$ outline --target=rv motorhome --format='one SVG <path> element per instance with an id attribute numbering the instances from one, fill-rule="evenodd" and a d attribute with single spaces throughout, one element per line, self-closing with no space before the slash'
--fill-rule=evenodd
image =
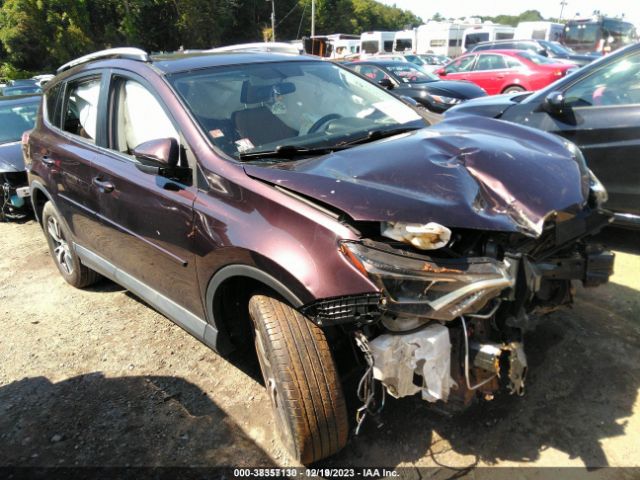
<path id="1" fill-rule="evenodd" d="M 520 40 L 527 39 L 551 41 L 558 41 L 561 39 L 564 26 L 563 24 L 544 21 L 530 21 L 528 22 L 521 22 L 517 25 L 514 36 L 514 39 Z"/>
<path id="2" fill-rule="evenodd" d="M 381 31 L 375 31 L 371 32 L 362 32 L 360 39 L 360 54 L 373 54 L 385 52 L 392 52 L 395 34 L 395 32 Z"/>
<path id="3" fill-rule="evenodd" d="M 462 42 L 462 53 L 472 49 L 478 42 L 514 39 L 515 28 L 510 26 L 486 23 L 467 28 L 464 32 Z"/>

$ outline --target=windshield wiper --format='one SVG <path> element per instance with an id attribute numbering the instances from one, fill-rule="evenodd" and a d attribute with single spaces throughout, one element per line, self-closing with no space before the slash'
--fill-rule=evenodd
<path id="1" fill-rule="evenodd" d="M 417 130 L 425 127 L 402 127 L 384 130 L 371 130 L 365 136 L 336 144 L 331 146 L 315 147 L 310 148 L 293 145 L 279 145 L 275 149 L 252 152 L 245 152 L 238 155 L 239 161 L 246 161 L 255 159 L 270 158 L 282 158 L 289 159 L 297 157 L 327 154 L 346 149 L 352 146 L 365 143 Z"/>
<path id="2" fill-rule="evenodd" d="M 377 140 L 413 131 L 418 130 L 425 127 L 400 127 L 398 128 L 389 129 L 383 130 L 372 130 L 368 132 L 365 136 L 343 143 L 337 145 L 343 147 L 366 143 Z"/>
<path id="3" fill-rule="evenodd" d="M 265 158 L 291 158 L 303 156 L 311 156 L 331 153 L 338 150 L 341 150 L 348 147 L 342 145 L 310 148 L 300 147 L 293 145 L 279 145 L 274 149 L 261 151 L 240 153 L 239 158 L 241 161 Z"/>

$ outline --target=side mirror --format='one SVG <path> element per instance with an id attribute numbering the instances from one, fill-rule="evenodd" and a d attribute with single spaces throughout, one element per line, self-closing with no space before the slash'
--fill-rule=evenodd
<path id="1" fill-rule="evenodd" d="M 548 52 L 546 49 L 541 49 L 537 51 L 538 54 L 545 57 L 549 57 L 549 53 Z"/>
<path id="2" fill-rule="evenodd" d="M 161 138 L 145 142 L 135 147 L 132 152 L 134 156 L 142 162 L 149 161 L 157 163 L 166 168 L 176 168 L 179 158 L 179 147 L 176 138 Z"/>
<path id="3" fill-rule="evenodd" d="M 383 87 L 390 90 L 394 88 L 394 85 L 392 81 L 388 78 L 384 78 L 380 80 L 379 79 L 378 84 Z"/>
<path id="4" fill-rule="evenodd" d="M 447 72 L 445 68 L 440 68 L 435 71 L 435 75 L 436 74 L 440 76 L 446 76 L 447 74 Z"/>
<path id="5" fill-rule="evenodd" d="M 565 98 L 563 93 L 558 91 L 553 91 L 546 96 L 543 101 L 542 105 L 542 109 L 546 112 L 553 116 L 558 116 L 564 114 L 567 108 L 565 105 Z"/>

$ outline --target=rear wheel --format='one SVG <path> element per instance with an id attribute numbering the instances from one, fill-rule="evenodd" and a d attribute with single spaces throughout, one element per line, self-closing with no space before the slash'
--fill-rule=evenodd
<path id="1" fill-rule="evenodd" d="M 75 252 L 71 243 L 71 235 L 65 225 L 62 221 L 59 214 L 51 202 L 49 200 L 44 206 L 42 213 L 42 221 L 50 252 L 55 264 L 65 281 L 75 287 L 80 288 L 86 287 L 94 283 L 100 278 L 99 274 L 83 265 Z"/>
<path id="2" fill-rule="evenodd" d="M 311 463 L 336 453 L 346 444 L 348 435 L 347 412 L 340 382 L 328 344 L 323 331 L 294 309 L 270 296 L 254 295 L 249 302 L 249 311 L 254 325 L 256 349 L 266 388 L 272 404 L 277 431 L 282 443 L 294 458 L 304 464 Z"/>
<path id="3" fill-rule="evenodd" d="M 505 89 L 504 89 L 502 93 L 506 94 L 513 93 L 517 93 L 526 91 L 523 87 L 513 85 L 515 86 L 510 86 Z"/>

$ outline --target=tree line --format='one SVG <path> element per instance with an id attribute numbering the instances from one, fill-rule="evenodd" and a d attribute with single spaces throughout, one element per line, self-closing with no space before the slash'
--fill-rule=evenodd
<path id="1" fill-rule="evenodd" d="M 271 2 L 263 0 L 0 0 L 0 77 L 14 78 L 40 72 L 49 72 L 71 59 L 99 49 L 120 46 L 136 46 L 152 52 L 208 48 L 236 43 L 260 41 L 270 38 Z M 397 30 L 418 25 L 423 22 L 412 13 L 371 0 L 316 0 L 316 34 L 343 33 L 359 33 L 369 30 Z M 311 0 L 275 0 L 277 40 L 289 40 L 309 36 L 311 23 Z"/>

